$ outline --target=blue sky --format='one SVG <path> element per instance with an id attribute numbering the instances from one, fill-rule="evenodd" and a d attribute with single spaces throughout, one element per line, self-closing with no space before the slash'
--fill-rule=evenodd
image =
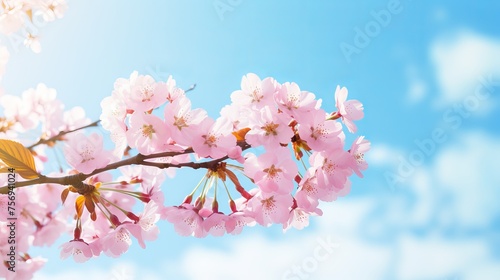
<path id="1" fill-rule="evenodd" d="M 500 226 L 499 186 L 500 146 L 498 126 L 500 78 L 500 31 L 497 26 L 500 3 L 492 1 L 477 1 L 473 5 L 454 1 L 268 1 L 167 1 L 69 1 L 69 9 L 63 18 L 40 28 L 42 51 L 39 55 L 11 45 L 7 39 L 2 40 L 12 53 L 1 85 L 7 93 L 17 95 L 41 82 L 56 90 L 67 108 L 82 106 L 91 119 L 99 119 L 101 99 L 110 95 L 116 78 L 129 76 L 133 70 L 164 80 L 171 73 L 180 86 L 186 88 L 195 82 L 198 88 L 190 94 L 194 107 L 204 107 L 214 118 L 223 106 L 230 102 L 230 93 L 239 88 L 241 77 L 251 71 L 262 77 L 271 76 L 282 82 L 291 81 L 322 98 L 325 110 L 334 110 L 334 88 L 339 85 L 348 87 L 350 97 L 362 101 L 365 107 L 365 118 L 358 123 L 358 133 L 372 141 L 373 150 L 368 157 L 370 167 L 363 179 L 354 179 L 351 195 L 324 206 L 324 216 L 312 219 L 311 226 L 301 231 L 292 230 L 283 235 L 280 228 L 246 228 L 242 235 L 200 239 L 179 237 L 168 222 L 161 222 L 161 237 L 143 250 L 135 243 L 128 253 L 117 260 L 103 257 L 78 265 L 69 260 L 59 261 L 57 247 L 34 249 L 32 255 L 40 254 L 50 260 L 34 279 L 86 279 L 91 275 L 96 279 L 111 279 L 122 273 L 133 275 L 131 279 L 274 279 L 416 279 L 497 279 L 500 275 L 500 245 L 498 237 Z M 338 245 L 329 256 L 303 275 L 285 274 L 294 267 L 307 265 L 315 249 L 330 238 Z M 195 184 L 203 174 L 180 170 L 178 177 L 164 186 L 168 203 L 175 204 L 175 194 L 168 198 L 172 186 Z M 367 44 L 357 44 L 357 29 L 369 34 Z M 346 57 L 340 47 L 347 44 L 356 48 L 358 52 Z M 221 14 L 214 7 L 221 2 L 231 8 Z M 378 23 L 375 14 L 391 15 L 387 22 Z M 417 143 L 430 143 L 426 154 Z M 431 140 L 434 134 L 440 134 L 439 141 Z M 479 86 L 485 95 L 475 95 Z M 389 178 L 399 178 L 395 185 Z"/>

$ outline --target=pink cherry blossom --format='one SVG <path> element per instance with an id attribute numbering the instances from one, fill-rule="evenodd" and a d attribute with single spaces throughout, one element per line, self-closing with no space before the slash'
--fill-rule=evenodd
<path id="1" fill-rule="evenodd" d="M 30 117 L 36 116 L 36 117 L 42 124 L 42 131 L 49 137 L 58 133 L 61 126 L 64 125 L 63 120 L 63 110 L 64 106 L 60 100 L 56 99 L 57 93 L 55 89 L 49 88 L 44 84 L 38 84 L 36 88 L 31 88 L 23 92 L 23 102 L 31 111 Z"/>
<path id="2" fill-rule="evenodd" d="M 361 172 L 362 171 L 367 169 L 368 168 L 368 164 L 365 160 L 364 158 L 364 154 L 367 153 L 370 148 L 370 143 L 368 140 L 364 139 L 364 136 L 359 136 L 353 143 L 349 152 L 353 157 L 354 161 L 355 159 L 355 164 L 353 164 L 353 170 L 358 176 L 362 178 L 363 176 Z"/>
<path id="3" fill-rule="evenodd" d="M 263 146 L 267 149 L 271 149 L 278 148 L 282 143 L 287 145 L 294 133 L 288 125 L 290 117 L 283 113 L 278 113 L 276 109 L 272 109 L 268 106 L 264 106 L 250 118 L 251 130 L 246 135 L 247 143 L 254 147 Z"/>
<path id="4" fill-rule="evenodd" d="M 59 196 L 61 192 L 65 187 L 65 186 L 49 183 L 51 184 L 42 184 L 38 186 L 44 191 L 40 191 L 34 188 L 27 189 L 27 195 L 26 199 L 31 203 L 43 206 L 47 212 L 53 212 L 57 211 L 60 205 L 60 202 L 52 198 Z M 47 175 L 50 176 L 61 175 L 57 172 L 53 172 Z M 41 215 L 43 216 L 43 212 Z"/>
<path id="5" fill-rule="evenodd" d="M 150 184 L 143 183 L 141 184 L 145 198 L 147 198 L 154 202 L 158 205 L 160 213 L 163 209 L 165 207 L 163 206 L 164 200 L 164 194 L 161 188 L 161 185 L 164 181 L 164 179 L 159 179 L 162 177 L 154 177 Z"/>
<path id="6" fill-rule="evenodd" d="M 121 255 L 127 251 L 132 243 L 131 237 L 130 236 L 130 232 L 126 229 L 125 225 L 122 224 L 104 236 L 99 239 L 99 241 L 102 247 L 104 254 L 111 257 L 117 257 Z"/>
<path id="7" fill-rule="evenodd" d="M 10 120 L 15 123 L 13 127 L 16 131 L 23 132 L 35 128 L 39 123 L 39 117 L 29 102 L 27 102 L 26 98 L 21 98 L 16 96 L 8 95 L 0 96 L 0 104 L 4 109 L 4 115 L 6 119 Z"/>
<path id="8" fill-rule="evenodd" d="M 296 83 L 292 83 L 286 82 L 281 87 L 274 97 L 276 103 L 281 110 L 297 120 L 299 122 L 304 119 L 308 119 L 308 113 L 313 110 L 314 110 L 320 105 L 319 101 L 315 99 L 315 95 L 309 92 L 301 91 L 299 87 Z"/>
<path id="9" fill-rule="evenodd" d="M 350 100 L 346 101 L 348 94 L 348 90 L 344 87 L 337 86 L 335 94 L 336 106 L 343 122 L 351 133 L 355 133 L 357 130 L 357 128 L 353 121 L 362 119 L 364 115 L 362 103 L 357 100 Z"/>
<path id="10" fill-rule="evenodd" d="M 249 73 L 241 79 L 241 90 L 234 91 L 231 95 L 231 99 L 233 103 L 239 106 L 252 108 L 257 109 L 263 108 L 265 106 L 272 105 L 274 95 L 278 88 L 278 84 L 274 79 L 270 78 L 266 78 L 262 81 L 255 73 Z"/>
<path id="11" fill-rule="evenodd" d="M 125 118 L 126 118 L 127 112 L 126 106 L 123 100 L 115 95 L 106 97 L 101 101 L 100 105 L 102 109 L 102 112 L 100 116 L 101 124 L 103 128 L 109 131 L 113 131 L 115 129 L 120 129 L 124 131 L 126 130 L 126 126 L 124 122 Z"/>
<path id="12" fill-rule="evenodd" d="M 124 121 L 128 113 L 125 103 L 122 98 L 120 90 L 122 86 L 120 82 L 116 81 L 115 84 L 115 89 L 112 96 L 108 96 L 101 101 L 100 105 L 102 109 L 102 112 L 100 116 L 100 122 L 103 128 L 110 132 L 110 137 L 113 142 L 115 146 L 113 153 L 117 158 L 121 158 L 123 156 L 123 152 L 126 148 L 128 146 L 126 137 L 126 133 L 127 127 Z"/>
<path id="13" fill-rule="evenodd" d="M 6 269 L 0 269 L 0 277 L 6 277 L 3 279 L 10 280 L 26 280 L 33 279 L 34 273 L 42 268 L 47 261 L 46 259 L 39 257 L 32 258 L 27 254 L 22 254 L 20 259 L 17 262 L 15 269 L 15 273 Z M 1 266 L 4 267 L 6 266 Z"/>
<path id="14" fill-rule="evenodd" d="M 312 215 L 317 216 L 321 216 L 323 213 L 321 209 L 319 209 L 319 202 L 317 198 L 309 196 L 307 191 L 302 187 L 295 195 L 295 203 L 290 212 L 289 217 L 287 222 L 283 224 L 283 229 L 285 232 L 292 227 L 300 230 L 309 225 L 309 217 Z"/>
<path id="15" fill-rule="evenodd" d="M 36 170 L 51 182 L 28 188 L 16 188 L 16 249 L 19 254 L 16 278 L 26 279 L 44 263 L 25 254 L 33 246 L 49 246 L 65 232 L 73 231 L 74 240 L 61 245 L 61 258 L 72 256 L 76 262 L 83 262 L 102 253 L 116 258 L 132 247 L 132 236 L 143 249 L 147 242 L 157 239 L 159 234 L 158 219 L 165 219 L 172 223 L 176 232 L 183 236 L 207 237 L 241 233 L 244 226 L 281 224 L 284 231 L 293 228 L 301 229 L 309 225 L 309 216 L 323 215 L 320 201 L 332 201 L 349 193 L 351 188 L 350 176 L 355 173 L 360 177 L 367 166 L 364 156 L 371 144 L 361 136 L 355 140 L 348 151 L 344 150 L 345 135 L 342 130 L 341 120 L 349 129 L 362 112 L 362 104 L 342 99 L 343 89 L 336 95 L 338 111 L 328 115 L 321 107 L 321 102 L 311 93 L 302 90 L 294 83 L 279 84 L 272 78 L 261 79 L 251 73 L 242 78 L 241 90 L 232 93 L 232 104 L 222 109 L 220 117 L 214 122 L 203 109 L 191 110 L 191 101 L 170 76 L 165 84 L 134 72 L 127 79 L 117 79 L 111 96 L 102 101 L 101 125 L 110 132 L 116 156 L 103 148 L 103 137 L 96 133 L 85 133 L 82 127 L 89 123 L 82 108 L 65 109 L 61 101 L 56 98 L 56 91 L 42 84 L 23 93 L 22 97 L 3 95 L 0 100 L 4 113 L 0 118 L 0 134 L 19 142 L 34 132 L 38 137 L 24 142 L 26 146 L 64 131 L 64 135 L 50 140 L 50 147 L 57 148 L 62 141 L 66 161 L 60 171 L 49 172 L 49 145 L 38 143 L 30 149 L 34 155 Z M 188 194 L 182 205 L 165 207 L 162 186 L 166 179 L 175 175 L 175 167 L 165 169 L 149 166 L 153 163 L 167 163 L 209 170 L 197 186 L 187 186 Z M 7 236 L 6 218 L 8 198 L 0 195 L 0 236 Z M 82 181 L 85 185 L 73 184 L 66 186 L 55 184 L 59 178 L 67 180 L 84 177 L 80 173 L 98 173 Z M 300 148 L 309 162 L 303 162 L 299 172 L 298 162 L 292 156 Z M 23 5 L 23 9 L 31 9 L 37 5 L 50 5 L 51 0 L 39 0 L 36 5 Z M 154 110 L 165 103 L 164 119 L 159 118 Z M 46 12 L 57 18 L 55 7 L 45 6 Z M 0 242 L 0 252 L 4 253 L 8 245 L 3 238 Z M 0 277 L 11 277 L 3 266 L 0 270 Z M 219 211 L 219 205 L 231 210 L 230 215 Z M 227 198 L 222 188 L 221 179 L 228 186 Z M 151 155 L 146 157 L 132 156 L 138 152 Z M 105 166 L 114 172 L 97 172 Z M 6 184 L 5 178 L 0 175 L 0 187 Z M 224 199 L 229 199 L 229 205 L 221 205 Z M 132 160 L 115 161 L 125 156 Z M 67 162 L 73 169 L 64 170 Z M 60 209 L 60 197 L 65 201 Z M 357 110 L 353 115 L 349 108 Z M 293 141 L 293 149 L 288 145 Z"/>
<path id="16" fill-rule="evenodd" d="M 80 132 L 69 135 L 64 150 L 65 155 L 68 162 L 72 167 L 83 173 L 90 173 L 96 169 L 103 167 L 109 163 L 111 159 L 111 153 L 107 151 L 103 150 L 103 141 L 102 136 L 96 133 L 92 133 L 89 137 Z"/>
<path id="17" fill-rule="evenodd" d="M 9 201 L 8 196 L 4 195 L 3 195 L 1 196 L 0 197 L 0 222 L 6 222 L 8 217 L 8 203 Z M 0 180 L 0 185 L 4 186 L 7 183 L 2 180 Z"/>
<path id="18" fill-rule="evenodd" d="M 266 153 L 257 157 L 250 154 L 246 160 L 244 167 L 246 175 L 253 179 L 255 184 L 264 192 L 276 192 L 282 194 L 289 193 L 293 190 L 295 176 L 297 175 L 298 169 L 296 164 L 291 157 L 291 152 L 286 148 L 280 147 L 270 152 Z"/>
<path id="19" fill-rule="evenodd" d="M 38 3 L 41 12 L 44 20 L 48 22 L 54 21 L 55 19 L 59 19 L 63 17 L 64 14 L 68 7 L 66 1 L 64 0 L 39 0 Z"/>
<path id="20" fill-rule="evenodd" d="M 123 95 L 125 103 L 128 109 L 141 112 L 146 112 L 160 106 L 166 102 L 167 95 L 168 91 L 167 84 L 162 82 L 156 83 L 152 77 L 148 75 L 144 76 L 139 74 L 135 79 L 131 80 L 129 88 L 124 90 Z"/>
<path id="21" fill-rule="evenodd" d="M 293 203 L 292 195 L 288 194 L 267 193 L 260 191 L 248 201 L 248 206 L 245 210 L 245 214 L 246 214 L 254 218 L 256 222 L 263 226 L 269 226 L 274 223 L 279 224 L 285 223 L 288 219 L 289 214 L 289 210 Z"/>
<path id="22" fill-rule="evenodd" d="M 115 145 L 115 147 L 112 153 L 115 158 L 120 159 L 124 156 L 124 152 L 128 146 L 127 140 L 127 136 L 126 131 L 121 129 L 122 128 L 115 127 L 115 129 L 110 130 L 110 138 Z"/>
<path id="23" fill-rule="evenodd" d="M 283 231 L 285 232 L 292 227 L 297 229 L 300 230 L 308 226 L 309 224 L 309 218 L 310 214 L 306 211 L 300 208 L 296 208 L 290 211 L 288 220 L 284 223 L 283 224 Z"/>
<path id="24" fill-rule="evenodd" d="M 23 92 L 23 97 L 24 103 L 29 105 L 32 111 L 40 121 L 42 124 L 42 130 L 46 137 L 54 136 L 59 133 L 59 128 L 64 125 L 63 118 L 64 106 L 60 100 L 56 99 L 57 93 L 55 89 L 49 88 L 44 84 L 39 83 L 36 88 L 31 88 Z"/>
<path id="25" fill-rule="evenodd" d="M 141 153 L 147 155 L 159 151 L 161 151 L 166 144 L 169 136 L 167 129 L 163 121 L 159 118 L 153 115 L 149 115 L 138 111 L 132 114 L 129 121 L 130 127 L 126 133 L 128 145 L 132 148 L 136 148 Z"/>
<path id="26" fill-rule="evenodd" d="M 185 94 L 184 90 L 181 89 L 176 86 L 176 82 L 172 77 L 171 75 L 170 75 L 167 80 L 166 84 L 167 86 L 167 90 L 166 99 L 171 103 L 179 97 L 182 96 L 186 95 Z"/>
<path id="27" fill-rule="evenodd" d="M 34 53 L 40 53 L 42 49 L 41 48 L 41 42 L 40 44 L 39 36 L 29 33 L 28 33 L 25 38 L 24 43 L 25 46 L 30 48 Z"/>
<path id="28" fill-rule="evenodd" d="M 0 14 L 0 32 L 8 35 L 11 33 L 15 32 L 21 28 L 24 24 L 24 20 L 23 15 L 24 17 L 23 3 L 20 1 L 4 1 L 5 6 Z"/>
<path id="29" fill-rule="evenodd" d="M 228 153 L 228 157 L 239 162 L 239 163 L 243 164 L 245 160 L 243 156 L 242 155 L 242 149 L 240 146 L 236 146 L 230 149 L 229 149 Z"/>
<path id="30" fill-rule="evenodd" d="M 310 159 L 311 166 L 316 169 L 315 175 L 317 179 L 318 185 L 321 188 L 327 189 L 334 188 L 337 192 L 343 189 L 346 185 L 347 178 L 351 175 L 352 172 L 350 167 L 351 163 L 351 155 L 343 150 L 339 150 L 331 153 L 317 152 L 313 153 Z"/>
<path id="31" fill-rule="evenodd" d="M 234 212 L 227 216 L 227 218 L 225 221 L 225 225 L 227 233 L 235 235 L 241 233 L 245 225 L 246 226 L 254 226 L 256 222 L 255 221 L 254 219 L 243 212 Z"/>
<path id="32" fill-rule="evenodd" d="M 299 188 L 296 194 L 296 199 L 299 200 L 301 199 L 301 196 L 307 196 L 308 201 L 313 205 L 315 203 L 312 201 L 317 201 L 322 198 L 328 195 L 328 191 L 326 189 L 319 187 L 317 179 L 315 175 L 316 169 L 311 167 L 306 171 L 305 176 L 301 180 L 299 184 Z M 301 203 L 302 207 L 306 203 Z"/>
<path id="33" fill-rule="evenodd" d="M 221 117 L 214 122 L 212 119 L 207 118 L 201 123 L 197 135 L 193 138 L 192 145 L 194 151 L 201 157 L 210 157 L 215 159 L 225 157 L 236 145 L 236 139 L 234 135 L 232 135 L 231 124 L 226 118 Z"/>
<path id="34" fill-rule="evenodd" d="M 201 122 L 207 117 L 207 113 L 202 109 L 197 109 L 191 110 L 191 102 L 186 96 L 180 96 L 171 103 L 167 104 L 164 109 L 165 123 L 170 129 L 172 139 L 177 143 L 181 145 L 190 146 L 193 144 L 193 138 L 199 134 L 198 128 Z"/>
<path id="35" fill-rule="evenodd" d="M 61 250 L 60 256 L 62 259 L 66 259 L 67 257 L 72 256 L 75 262 L 82 263 L 93 257 L 93 254 L 90 247 L 87 243 L 82 240 L 71 240 L 71 241 L 64 243 L 60 246 Z"/>
<path id="36" fill-rule="evenodd" d="M 146 247 L 144 240 L 150 241 L 155 240 L 159 234 L 159 230 L 156 224 L 160 218 L 160 215 L 158 206 L 155 202 L 151 201 L 144 206 L 144 212 L 140 214 L 138 222 L 134 223 L 124 223 L 123 226 L 125 228 L 137 239 L 139 244 L 142 248 Z"/>
<path id="37" fill-rule="evenodd" d="M 34 235 L 33 244 L 35 246 L 45 246 L 43 245 L 49 246 L 53 244 L 60 236 L 60 232 L 65 232 L 67 229 L 66 221 L 59 217 L 51 218 L 47 222 L 42 225 L 37 226 L 37 230 Z"/>
<path id="38" fill-rule="evenodd" d="M 218 237 L 223 236 L 226 231 L 226 226 L 225 224 L 228 219 L 228 217 L 222 213 L 218 213 L 217 212 L 210 214 L 203 222 L 203 226 L 205 231 L 210 235 Z"/>
<path id="39" fill-rule="evenodd" d="M 298 131 L 301 139 L 306 141 L 308 146 L 314 150 L 318 151 L 343 149 L 343 147 L 345 136 L 342 131 L 342 126 L 339 122 L 332 120 L 326 120 L 327 115 L 324 110 L 318 109 L 320 110 L 314 110 L 309 113 L 308 119 L 300 123 Z"/>
<path id="40" fill-rule="evenodd" d="M 230 104 L 232 105 L 227 105 L 223 107 L 220 111 L 220 116 L 225 118 L 229 120 L 232 124 L 232 130 L 235 131 L 250 126 L 248 118 L 250 114 L 252 114 L 253 111 L 245 107 L 241 107 L 234 104 Z"/>
<path id="41" fill-rule="evenodd" d="M 309 196 L 309 192 L 302 187 L 296 193 L 294 197 L 295 199 L 296 206 L 309 213 L 318 211 L 319 202 L 318 198 L 311 196 Z"/>
<path id="42" fill-rule="evenodd" d="M 182 206 L 176 207 L 166 207 L 162 214 L 162 218 L 174 224 L 174 228 L 176 232 L 182 236 L 188 236 L 192 235 L 196 237 L 205 237 L 207 234 L 203 226 L 203 219 L 192 205 L 188 204 L 183 204 Z"/>

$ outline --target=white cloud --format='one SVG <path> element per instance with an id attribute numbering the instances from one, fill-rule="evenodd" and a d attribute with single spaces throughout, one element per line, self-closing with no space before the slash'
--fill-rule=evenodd
<path id="1" fill-rule="evenodd" d="M 114 265 L 105 270 L 96 268 L 95 267 L 90 270 L 75 270 L 77 269 L 67 270 L 61 269 L 59 273 L 51 273 L 49 276 L 45 273 L 35 273 L 33 280 L 65 280 L 69 279 L 74 280 L 86 280 L 90 279 L 95 280 L 134 280 L 139 279 L 156 280 L 165 279 L 158 274 L 151 271 L 147 271 L 142 269 L 133 263 L 127 262 L 122 262 Z"/>
<path id="2" fill-rule="evenodd" d="M 398 259 L 396 264 L 397 270 L 396 279 L 499 279 L 500 267 L 496 256 L 488 232 L 499 230 L 495 223 L 500 217 L 500 208 L 498 201 L 500 194 L 500 174 L 497 169 L 500 164 L 500 139 L 480 132 L 465 132 L 458 135 L 457 139 L 438 153 L 434 162 L 418 171 L 412 179 L 409 192 L 415 195 L 415 203 L 403 214 L 410 220 L 409 227 L 417 229 L 420 234 L 412 234 L 403 230 L 398 236 Z M 400 225 L 406 224 L 400 220 Z M 477 234 L 469 235 L 471 231 Z M 384 222 L 389 218 L 383 217 Z"/>
<path id="3" fill-rule="evenodd" d="M 411 236 L 405 236 L 399 242 L 398 247 L 402 253 L 397 265 L 397 279 L 419 280 L 420 279 L 451 279 L 448 277 L 458 276 L 458 279 L 465 280 L 462 275 L 468 272 L 473 272 L 477 271 L 478 265 L 485 261 L 489 258 L 488 246 L 483 240 L 476 240 L 464 242 L 463 240 L 453 241 L 438 237 L 432 237 L 418 238 Z M 493 278 L 480 278 L 478 279 L 494 279 Z"/>
<path id="4" fill-rule="evenodd" d="M 391 165 L 392 166 L 397 166 L 398 162 L 398 157 L 404 154 L 400 151 L 387 145 L 378 143 L 372 143 L 370 150 L 365 156 L 367 161 L 370 165 L 383 166 Z"/>
<path id="5" fill-rule="evenodd" d="M 446 105 L 450 103 L 462 102 L 466 96 L 474 94 L 477 87 L 481 85 L 481 78 L 488 80 L 489 76 L 494 81 L 500 81 L 500 39 L 483 36 L 470 31 L 460 31 L 449 35 L 440 37 L 430 46 L 431 58 L 435 66 L 436 76 L 442 95 L 438 103 Z"/>
<path id="6" fill-rule="evenodd" d="M 464 133 L 458 142 L 442 151 L 436 162 L 434 170 L 435 182 L 441 186 L 450 202 L 449 206 L 458 222 L 463 225 L 468 226 L 483 227 L 491 224 L 495 218 L 500 217 L 500 210 L 498 199 L 500 196 L 500 174 L 497 169 L 500 165 L 500 139 L 491 137 L 481 133 Z"/>
<path id="7" fill-rule="evenodd" d="M 496 170 L 500 164 L 500 139 L 481 133 L 466 132 L 459 135 L 456 141 L 438 151 L 433 162 L 417 171 L 410 181 L 409 188 L 374 196 L 342 198 L 335 202 L 322 204 L 323 217 L 313 217 L 314 225 L 299 232 L 291 230 L 287 233 L 270 238 L 257 233 L 228 238 L 221 247 L 198 246 L 187 248 L 175 263 L 160 263 L 154 274 L 134 265 L 123 264 L 131 269 L 132 279 L 164 279 L 157 274 L 169 275 L 176 274 L 175 279 L 203 280 L 222 279 L 313 279 L 317 280 L 330 279 L 437 279 L 441 280 L 492 279 L 499 275 L 500 269 L 487 233 L 490 229 L 495 231 L 494 221 L 500 217 L 500 206 L 495 202 L 500 196 L 500 174 Z M 39 274 L 35 279 L 76 279 L 112 279 L 114 270 L 119 272 L 121 265 L 105 270 L 64 272 L 54 275 Z M 330 251 L 322 249 L 322 242 L 335 242 Z M 463 235 L 471 229 L 476 235 Z M 321 260 L 314 254 L 321 249 Z M 395 152 L 389 149 L 381 154 L 391 154 Z M 459 234 L 450 238 L 450 231 Z"/>
<path id="8" fill-rule="evenodd" d="M 478 265 L 478 269 L 464 272 L 463 278 L 458 279 L 456 280 L 469 279 L 473 280 L 477 279 L 492 280 L 497 280 L 500 276 L 500 264 L 496 261 L 492 261 L 485 260 L 479 264 Z"/>
<path id="9" fill-rule="evenodd" d="M 35 273 L 33 280 L 65 280 L 69 279 L 76 280 L 85 280 L 89 279 L 98 280 L 102 280 L 106 279 L 108 280 L 112 277 L 110 273 L 102 270 L 94 269 L 90 271 L 78 271 L 74 270 L 70 271 L 62 271 L 58 273 L 48 275 L 44 273 Z"/>
<path id="10" fill-rule="evenodd" d="M 480 133 L 464 132 L 454 142 L 437 153 L 434 161 L 428 165 L 418 169 L 406 189 L 376 197 L 350 198 L 341 199 L 333 203 L 323 204 L 324 216 L 315 218 L 315 228 L 305 228 L 296 238 L 286 234 L 281 237 L 272 239 L 258 235 L 243 237 L 227 244 L 229 249 L 196 247 L 188 250 L 175 266 L 181 268 L 185 279 L 324 279 L 461 279 L 496 279 L 500 269 L 486 232 L 495 229 L 494 220 L 500 218 L 500 209 L 498 205 L 500 174 L 495 170 L 500 164 L 500 139 Z M 315 248 L 319 246 L 318 238 L 334 240 L 339 245 L 326 260 L 314 262 Z M 381 162 L 387 162 L 394 150 L 379 148 Z M 462 235 L 470 230 L 480 233 L 472 236 Z M 459 235 L 450 238 L 450 229 Z"/>
<path id="11" fill-rule="evenodd" d="M 237 239 L 229 244 L 229 250 L 196 247 L 188 250 L 176 267 L 181 267 L 185 279 L 202 279 L 206 280 L 217 279 L 288 279 L 292 280 L 301 279 L 382 279 L 390 260 L 391 250 L 383 246 L 362 241 L 357 238 L 357 233 L 362 232 L 361 222 L 372 207 L 374 200 L 370 199 L 338 201 L 324 208 L 324 217 L 318 218 L 319 224 L 317 229 L 308 228 L 302 231 L 299 238 L 284 234 L 281 238 L 270 239 L 260 235 L 255 235 Z M 320 251 L 320 257 L 316 257 L 316 251 Z M 323 244 L 335 244 L 330 247 Z"/>

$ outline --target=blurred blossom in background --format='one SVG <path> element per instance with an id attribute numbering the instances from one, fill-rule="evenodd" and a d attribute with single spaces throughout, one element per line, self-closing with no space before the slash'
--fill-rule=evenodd
<path id="1" fill-rule="evenodd" d="M 334 110 L 334 92 L 337 85 L 347 86 L 350 98 L 363 101 L 366 118 L 357 123 L 359 132 L 372 142 L 372 151 L 366 156 L 370 166 L 363 179 L 353 179 L 351 194 L 323 207 L 323 217 L 313 217 L 310 226 L 300 231 L 291 230 L 284 234 L 279 226 L 246 228 L 242 235 L 199 239 L 177 236 L 171 224 L 161 223 L 160 238 L 143 250 L 135 243 L 127 254 L 118 259 L 103 257 L 81 264 L 59 259 L 58 245 L 48 248 L 36 248 L 33 253 L 50 259 L 34 279 L 363 279 L 500 279 L 500 141 L 499 128 L 500 58 L 499 1 L 479 1 L 474 2 L 390 0 L 362 1 L 195 1 L 190 4 L 178 1 L 112 1 L 94 3 L 68 0 L 68 9 L 63 18 L 43 27 L 37 36 L 44 50 L 39 54 L 12 44 L 3 36 L 1 42 L 11 55 L 0 48 L 0 65 L 9 57 L 1 85 L 5 93 L 17 95 L 41 82 L 54 89 L 67 107 L 82 106 L 91 120 L 97 120 L 100 114 L 100 101 L 110 93 L 117 78 L 128 77 L 133 70 L 165 80 L 171 73 L 181 87 L 198 86 L 190 95 L 194 107 L 203 107 L 213 116 L 230 101 L 229 94 L 239 88 L 241 77 L 252 71 L 262 78 L 272 76 L 282 83 L 290 81 L 322 98 L 326 110 Z M 166 184 L 167 204 L 180 204 L 185 191 L 181 186 L 195 185 L 204 172 L 182 170 Z"/>

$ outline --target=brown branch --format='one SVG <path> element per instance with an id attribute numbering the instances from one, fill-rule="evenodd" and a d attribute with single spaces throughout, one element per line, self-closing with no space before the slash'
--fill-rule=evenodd
<path id="1" fill-rule="evenodd" d="M 207 169 L 214 169 L 217 165 L 219 163 L 229 158 L 228 156 L 208 161 L 196 163 L 197 162 L 192 162 L 176 164 L 146 161 L 150 159 L 165 157 L 171 157 L 184 154 L 189 154 L 194 152 L 191 147 L 181 152 L 164 152 L 155 154 L 147 155 L 138 154 L 132 157 L 108 165 L 102 168 L 97 169 L 88 174 L 81 173 L 62 177 L 50 177 L 42 176 L 36 179 L 25 181 L 17 182 L 15 188 L 17 188 L 39 184 L 44 184 L 77 185 L 90 177 L 103 172 L 116 169 L 123 166 L 132 165 L 139 165 L 156 167 L 161 169 L 172 168 L 181 168 L 186 167 L 194 169 L 206 168 Z M 243 141 L 239 141 L 237 144 L 244 150 L 250 148 L 250 145 Z M 0 187 L 0 194 L 7 194 L 9 190 L 8 186 Z"/>
<path id="2" fill-rule="evenodd" d="M 93 127 L 97 126 L 100 121 L 100 120 L 96 121 L 95 121 L 92 123 L 82 127 L 67 131 L 60 131 L 58 134 L 47 139 L 44 139 L 40 138 L 39 141 L 27 147 L 30 151 L 31 150 L 35 147 L 42 144 L 47 144 L 51 142 L 54 142 L 58 140 L 61 140 L 61 137 L 67 134 L 81 130 L 86 128 Z"/>

